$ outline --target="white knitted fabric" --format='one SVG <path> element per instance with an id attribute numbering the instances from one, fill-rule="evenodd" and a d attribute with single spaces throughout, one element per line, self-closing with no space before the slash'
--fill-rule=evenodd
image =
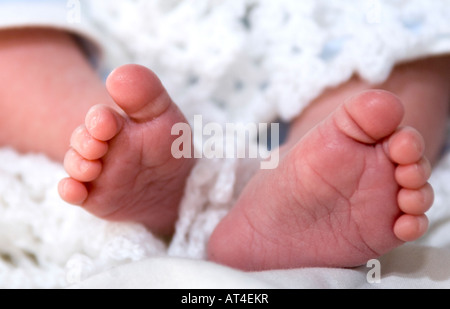
<path id="1" fill-rule="evenodd" d="M 279 118 L 288 121 L 294 117 L 326 88 L 343 83 L 355 73 L 373 83 L 385 81 L 395 63 L 450 51 L 450 0 L 444 0 L 378 0 L 362 1 L 340 0 L 125 0 L 93 0 L 80 3 L 89 8 L 96 23 L 104 35 L 101 39 L 110 66 L 133 62 L 145 65 L 156 71 L 174 99 L 191 121 L 194 115 L 203 115 L 205 122 L 266 122 Z M 168 245 L 153 236 L 139 225 L 110 223 L 92 217 L 79 208 L 68 206 L 59 199 L 56 189 L 57 182 L 64 174 L 62 167 L 41 156 L 20 156 L 10 150 L 0 150 L 0 287 L 63 287 L 80 281 L 114 266 L 154 256 L 174 256 L 204 259 L 207 240 L 216 225 L 232 206 L 240 190 L 258 165 L 242 160 L 199 160 L 189 179 L 174 237 Z"/>
<path id="2" fill-rule="evenodd" d="M 240 1 L 226 0 L 96 0 L 88 2 L 93 6 L 93 15 L 103 29 L 119 46 L 127 56 L 115 59 L 113 65 L 131 61 L 146 65 L 158 73 L 176 101 L 187 113 L 197 113 L 228 121 L 265 121 L 280 117 L 288 121 L 297 115 L 306 105 L 326 88 L 340 84 L 356 74 L 373 83 L 384 81 L 394 65 L 399 62 L 450 51 L 450 0 L 425 1 L 421 0 L 278 0 L 244 0 Z"/>
<path id="3" fill-rule="evenodd" d="M 35 155 L 22 156 L 9 149 L 1 149 L 0 154 L 0 288 L 48 288 L 63 287 L 121 263 L 135 261 L 150 256 L 164 255 L 166 251 L 165 245 L 139 225 L 125 224 L 114 224 L 100 220 L 75 207 L 67 205 L 59 198 L 56 187 L 60 177 L 66 177 L 61 165 L 52 162 L 43 156 Z"/>

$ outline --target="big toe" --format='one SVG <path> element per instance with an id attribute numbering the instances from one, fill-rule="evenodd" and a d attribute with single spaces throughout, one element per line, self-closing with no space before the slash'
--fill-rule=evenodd
<path id="1" fill-rule="evenodd" d="M 158 77 L 150 70 L 143 66 L 137 65 L 125 65 L 114 70 L 107 79 L 106 85 L 109 92 L 113 99 L 130 118 L 138 122 L 143 122 L 151 120 L 159 116 L 167 110 L 172 103 L 171 99 Z"/>
<path id="2" fill-rule="evenodd" d="M 350 137 L 362 143 L 372 144 L 394 133 L 402 121 L 404 114 L 404 108 L 402 103 L 396 96 L 389 92 L 381 90 L 369 90 L 352 97 L 344 104 L 340 107 L 334 115 L 336 124 L 340 130 Z"/>

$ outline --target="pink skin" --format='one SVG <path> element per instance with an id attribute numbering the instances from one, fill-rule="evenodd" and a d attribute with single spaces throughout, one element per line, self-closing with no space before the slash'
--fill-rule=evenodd
<path id="1" fill-rule="evenodd" d="M 0 31 L 0 108 L 0 145 L 11 147 L 20 152 L 34 152 L 43 153 L 57 162 L 62 162 L 68 146 L 70 137 L 75 128 L 82 122 L 87 112 L 92 106 L 101 102 L 112 106 L 113 102 L 104 87 L 104 83 L 90 64 L 72 35 L 64 32 L 48 29 L 40 29 L 24 28 Z"/>
<path id="2" fill-rule="evenodd" d="M 219 225 L 210 239 L 209 254 L 211 260 L 245 270 L 254 270 L 311 266 L 350 267 L 360 265 L 389 251 L 407 241 L 415 240 L 424 234 L 427 228 L 427 219 L 424 215 L 433 202 L 433 192 L 427 181 L 430 174 L 430 164 L 423 156 L 425 147 L 422 136 L 412 128 L 398 128 L 404 114 L 403 106 L 395 96 L 385 91 L 368 91 L 351 98 L 290 149 L 286 150 L 279 168 L 271 171 L 262 171 L 253 178 L 230 213 Z"/>
<path id="3" fill-rule="evenodd" d="M 352 98 L 336 110 L 294 146 L 282 148 L 283 159 L 278 169 L 258 173 L 249 184 L 237 204 L 212 235 L 209 250 L 210 260 L 243 269 L 259 269 L 306 266 L 353 266 L 391 250 L 406 241 L 417 239 L 427 230 L 427 219 L 423 214 L 432 204 L 433 191 L 427 182 L 430 173 L 430 165 L 424 157 L 424 140 L 417 131 L 409 127 L 399 128 L 404 114 L 404 107 L 394 95 L 383 91 L 368 91 Z M 119 68 L 108 78 L 107 89 L 123 113 L 106 106 L 94 106 L 86 117 L 86 123 L 75 131 L 72 137 L 72 147 L 66 155 L 65 167 L 71 177 L 60 181 L 60 194 L 66 201 L 83 206 L 87 210 L 105 219 L 140 221 L 159 233 L 169 233 L 173 226 L 184 183 L 193 162 L 188 160 L 175 160 L 169 152 L 175 137 L 169 137 L 172 125 L 185 120 L 153 73 L 143 67 L 131 65 Z"/>
<path id="4" fill-rule="evenodd" d="M 178 205 L 181 199 L 186 179 L 194 163 L 190 160 L 175 160 L 171 154 L 171 146 L 176 137 L 171 135 L 172 124 L 187 121 L 172 101 L 159 80 L 152 72 L 141 66 L 131 65 L 115 70 L 107 81 L 107 88 L 112 98 L 122 110 L 114 109 L 108 106 L 98 105 L 91 108 L 86 117 L 85 124 L 75 130 L 71 139 L 71 149 L 67 152 L 64 163 L 66 169 L 71 177 L 61 181 L 59 187 L 61 197 L 68 202 L 78 205 L 97 216 L 110 220 L 142 222 L 157 234 L 167 235 L 173 232 L 174 224 L 177 219 Z"/>

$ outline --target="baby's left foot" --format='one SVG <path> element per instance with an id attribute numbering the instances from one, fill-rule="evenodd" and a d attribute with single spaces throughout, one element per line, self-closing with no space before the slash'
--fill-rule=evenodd
<path id="1" fill-rule="evenodd" d="M 323 121 L 283 156 L 279 167 L 274 170 L 260 171 L 248 184 L 235 207 L 214 231 L 209 243 L 209 257 L 214 261 L 246 270 L 304 267 L 349 267 L 358 266 L 389 251 L 407 241 L 415 240 L 425 233 L 428 221 L 424 214 L 432 206 L 433 192 L 427 181 L 431 173 L 430 163 L 423 157 L 424 143 L 418 132 L 410 128 L 399 128 L 404 112 L 402 104 L 395 96 L 383 91 L 369 91 L 355 97 L 339 107 L 329 118 Z"/>
<path id="2" fill-rule="evenodd" d="M 86 124 L 79 127 L 72 135 L 71 147 L 66 156 L 65 167 L 71 177 L 61 180 L 59 187 L 60 195 L 66 201 L 72 204 L 80 205 L 89 212 L 99 217 L 110 220 L 139 222 L 144 224 L 151 230 L 159 234 L 172 234 L 178 215 L 178 206 L 184 192 L 184 185 L 194 163 L 189 159 L 175 159 L 171 151 L 172 143 L 176 137 L 170 134 L 173 124 L 187 122 L 182 113 L 172 101 L 161 83 L 154 73 L 144 67 L 133 65 L 127 65 L 117 69 L 108 77 L 107 86 L 109 93 L 123 112 L 102 105 L 94 106 L 86 116 Z"/>

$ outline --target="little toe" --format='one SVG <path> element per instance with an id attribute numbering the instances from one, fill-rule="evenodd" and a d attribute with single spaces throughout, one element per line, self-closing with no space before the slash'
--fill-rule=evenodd
<path id="1" fill-rule="evenodd" d="M 400 189 L 398 196 L 398 203 L 400 210 L 407 214 L 414 215 L 421 215 L 428 211 L 431 207 L 434 201 L 434 192 L 430 184 L 427 184 L 421 188 L 417 190 L 405 189 Z"/>
<path id="2" fill-rule="evenodd" d="M 397 97 L 389 92 L 380 90 L 369 90 L 361 93 L 351 98 L 334 113 L 335 121 L 338 128 L 348 136 L 362 143 L 372 144 L 394 133 L 402 121 L 404 114 L 404 109 L 403 105 Z"/>
<path id="3" fill-rule="evenodd" d="M 91 136 L 100 141 L 109 141 L 117 135 L 121 129 L 123 124 L 123 117 L 111 108 L 107 106 L 100 105 L 96 105 L 90 109 L 86 116 L 85 121 L 85 125 L 87 130 Z"/>
<path id="4" fill-rule="evenodd" d="M 82 205 L 85 200 L 86 200 L 88 196 L 88 192 L 86 186 L 78 181 L 71 178 L 62 179 L 58 185 L 58 190 L 60 195 L 63 200 L 70 204 L 75 205 Z"/>
<path id="5" fill-rule="evenodd" d="M 432 172 L 432 168 L 430 162 L 426 158 L 422 158 L 420 161 L 414 164 L 406 165 L 401 165 L 396 168 L 395 174 L 395 178 L 397 182 L 401 187 L 409 189 L 419 189 L 425 185 L 428 181 L 431 176 Z"/>
<path id="6" fill-rule="evenodd" d="M 172 100 L 159 79 L 153 72 L 145 67 L 138 65 L 126 65 L 116 69 L 111 73 L 106 82 L 107 88 L 114 101 L 121 107 L 130 118 L 137 122 L 143 122 L 151 120 L 163 114 L 172 104 Z"/>
<path id="7" fill-rule="evenodd" d="M 101 162 L 97 160 L 91 161 L 84 158 L 74 150 L 70 149 L 66 154 L 64 162 L 64 166 L 67 172 L 72 178 L 81 182 L 90 182 L 98 178 L 102 170 L 102 166 Z"/>
<path id="8" fill-rule="evenodd" d="M 427 217 L 424 215 L 417 216 L 406 214 L 400 217 L 396 222 L 394 226 L 394 233 L 397 238 L 405 242 L 415 241 L 424 235 L 427 231 L 429 222 Z"/>
<path id="9" fill-rule="evenodd" d="M 76 129 L 72 135 L 71 140 L 71 147 L 79 154 L 83 157 L 88 160 L 96 160 L 101 158 L 107 153 L 108 149 L 108 143 L 96 139 L 89 133 L 84 125 L 82 125 Z"/>
<path id="10" fill-rule="evenodd" d="M 425 143 L 423 138 L 421 134 L 416 130 L 410 127 L 406 127 L 400 129 L 388 139 L 388 148 L 389 156 L 393 162 L 402 165 L 407 165 L 412 164 L 418 161 L 423 157 L 425 149 Z"/>

